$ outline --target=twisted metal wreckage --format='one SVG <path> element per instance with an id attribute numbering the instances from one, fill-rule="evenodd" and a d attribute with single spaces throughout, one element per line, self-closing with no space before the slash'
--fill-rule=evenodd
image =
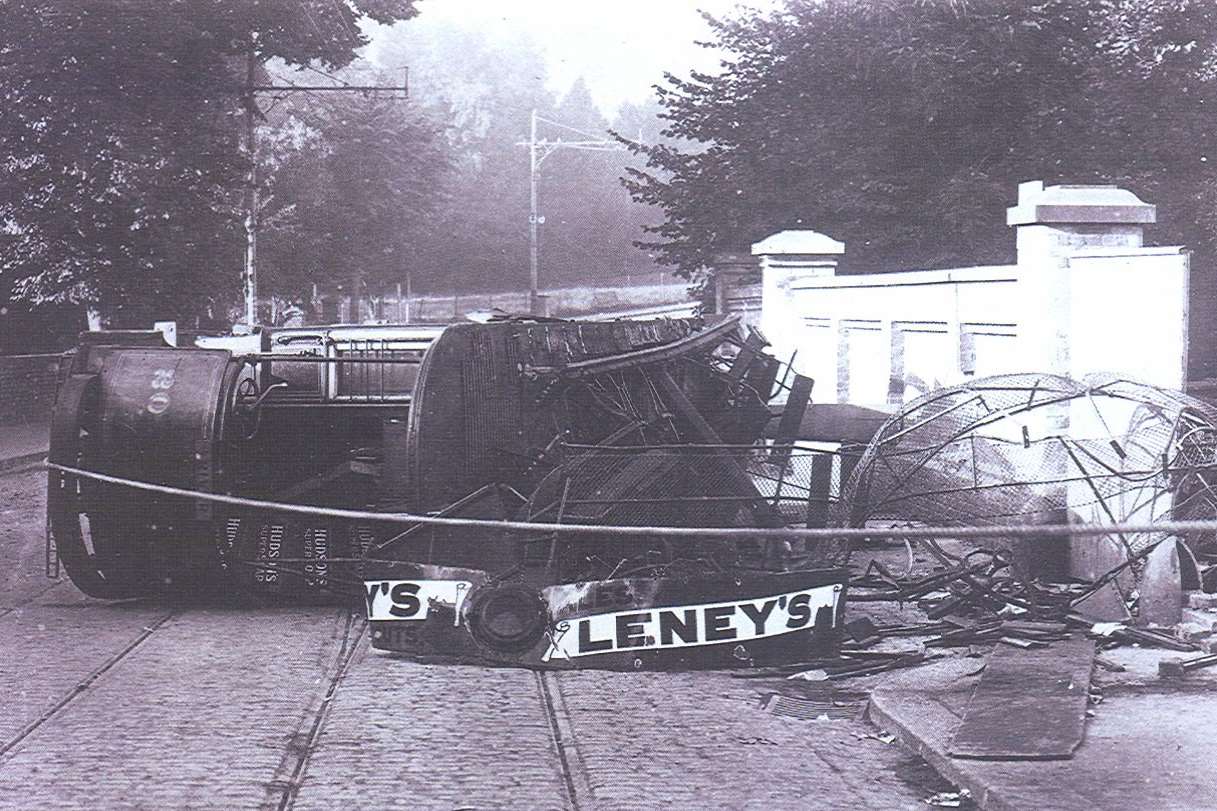
<path id="1" fill-rule="evenodd" d="M 1067 537 L 1027 534 L 971 550 L 966 561 L 949 555 L 931 539 L 926 547 L 949 569 L 924 591 L 962 580 L 941 616 L 962 604 L 978 600 L 995 608 L 1007 606 L 1056 619 L 1148 620 L 1162 625 L 1178 621 L 1180 589 L 1217 590 L 1217 542 L 1213 531 L 1171 531 L 1170 522 L 1210 521 L 1217 518 L 1217 408 L 1197 398 L 1106 375 L 1080 381 L 1044 374 L 1013 374 L 987 378 L 931 392 L 912 402 L 884 424 L 869 443 L 833 515 L 839 525 L 862 526 L 896 522 L 946 527 L 1083 525 L 1113 530 L 1070 542 Z M 1174 575 L 1174 594 L 1162 594 L 1161 583 L 1151 582 L 1155 551 Z M 1161 595 L 1164 607 L 1149 604 Z M 883 575 L 869 583 L 883 587 Z"/>
<path id="2" fill-rule="evenodd" d="M 926 579 L 895 578 L 881 565 L 849 580 L 849 536 L 771 531 L 792 527 L 961 526 L 1056 523 L 1079 519 L 1111 523 L 1217 516 L 1210 484 L 1217 445 L 1217 411 L 1197 400 L 1124 381 L 1075 382 L 1045 375 L 995 377 L 927 394 L 887 420 L 865 449 L 804 444 L 812 380 L 785 371 L 755 332 L 743 337 L 736 317 L 600 322 L 514 320 L 449 326 L 300 328 L 213 341 L 211 347 L 169 348 L 157 333 L 87 333 L 63 374 L 53 419 L 48 502 L 48 565 L 61 563 L 82 592 L 109 599 L 156 595 L 299 602 L 360 601 L 369 613 L 374 646 L 416 657 L 559 668 L 793 667 L 838 654 L 848 585 L 863 599 L 912 599 L 947 587 L 945 616 L 963 605 L 994 611 L 1012 605 L 1036 619 L 1066 619 L 1103 588 L 1117 588 L 1122 606 L 1137 612 L 1136 581 L 1163 533 L 1105 537 L 1117 559 L 1090 583 L 1045 587 L 1064 572 L 1047 564 L 1064 545 L 1033 538 L 1004 541 L 958 556 L 927 540 L 943 570 Z M 1217 553 L 1212 534 L 1186 539 L 1196 578 Z M 947 626 L 937 645 L 983 638 L 993 629 Z M 900 663 L 852 659 L 836 672 L 868 672 Z M 768 404 L 779 391 L 787 393 L 781 410 Z"/>
<path id="3" fill-rule="evenodd" d="M 520 321 L 452 326 L 440 331 L 413 328 L 336 328 L 268 333 L 257 352 L 128 344 L 146 336 L 86 335 L 62 383 L 54 414 L 48 508 L 55 549 L 70 577 L 87 594 L 109 598 L 192 593 L 242 595 L 284 601 L 364 600 L 372 623 L 375 646 L 416 655 L 555 667 L 655 668 L 791 661 L 831 647 L 842 617 L 847 549 L 839 543 L 811 547 L 766 537 L 683 539 L 663 537 L 663 527 L 783 527 L 792 517 L 788 471 L 799 453 L 789 444 L 759 449 L 780 367 L 756 337 L 742 339 L 736 318 L 587 323 Z M 128 490 L 118 479 L 265 501 L 364 511 L 357 521 L 323 509 L 309 515 Z M 473 528 L 387 520 L 400 513 L 485 520 Z M 562 525 L 652 527 L 635 533 L 562 535 L 547 528 Z M 796 396 L 805 406 L 811 382 L 795 379 Z M 64 470 L 104 473 L 108 482 Z M 523 520 L 535 529 L 521 532 L 509 519 Z"/>

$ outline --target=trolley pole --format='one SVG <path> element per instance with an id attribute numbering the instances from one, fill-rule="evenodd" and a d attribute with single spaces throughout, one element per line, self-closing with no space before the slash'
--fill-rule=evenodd
<path id="1" fill-rule="evenodd" d="M 530 246 L 530 269 L 529 312 L 533 315 L 539 315 L 539 301 L 538 236 L 537 174 L 539 162 L 537 152 L 537 112 L 535 108 L 531 111 L 530 134 L 530 207 L 529 224 Z"/>

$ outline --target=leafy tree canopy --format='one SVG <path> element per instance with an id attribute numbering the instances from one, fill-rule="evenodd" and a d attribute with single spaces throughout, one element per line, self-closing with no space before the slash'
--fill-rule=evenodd
<path id="1" fill-rule="evenodd" d="M 451 164 L 450 149 L 444 129 L 429 112 L 390 96 L 333 94 L 325 98 L 298 94 L 276 124 L 275 132 L 291 140 L 269 183 L 271 194 L 261 216 L 259 251 L 261 284 L 284 297 L 307 298 L 312 285 L 377 294 L 392 283 L 400 282 L 422 235 L 428 233 L 443 202 Z"/>
<path id="2" fill-rule="evenodd" d="M 542 164 L 538 185 L 540 210 L 545 218 L 540 234 L 540 275 L 545 285 L 620 282 L 622 276 L 643 274 L 656 270 L 653 259 L 632 245 L 644 236 L 644 226 L 658 223 L 654 210 L 634 202 L 618 181 L 632 157 L 611 137 L 610 123 L 595 105 L 585 81 L 577 79 L 549 117 L 560 126 L 542 123 L 541 137 L 568 142 L 606 142 L 615 152 L 599 148 L 559 147 Z M 611 128 L 630 133 L 633 138 L 656 136 L 654 111 L 625 105 L 617 114 Z"/>
<path id="3" fill-rule="evenodd" d="M 424 16 L 420 21 L 378 34 L 374 58 L 380 65 L 410 64 L 412 98 L 444 110 L 455 168 L 446 185 L 446 201 L 427 233 L 420 235 L 408 265 L 416 291 L 527 290 L 528 281 L 529 156 L 526 146 L 531 111 L 584 133 L 541 123 L 538 138 L 571 141 L 607 139 L 609 125 L 634 138 L 642 128 L 651 141 L 658 131 L 654 108 L 624 106 L 611 123 L 593 103 L 584 83 L 578 81 L 558 100 L 546 87 L 546 68 L 537 46 L 523 33 L 488 38 L 483 32 L 458 25 L 429 22 Z M 654 268 L 651 258 L 631 244 L 643 236 L 642 225 L 657 221 L 653 208 L 635 203 L 617 181 L 631 157 L 626 152 L 582 151 L 564 147 L 545 158 L 538 176 L 539 211 L 545 219 L 539 230 L 540 281 L 543 288 L 645 272 Z"/>
<path id="4" fill-rule="evenodd" d="M 688 274 L 712 263 L 716 251 L 739 249 L 781 228 L 814 228 L 847 242 L 847 267 L 857 271 L 1011 260 L 1014 246 L 1003 216 L 1018 181 L 1120 183 L 1158 204 L 1164 220 L 1159 236 L 1214 255 L 1217 214 L 1212 165 L 1217 158 L 1217 133 L 1208 114 L 1217 102 L 1214 79 L 1217 9 L 1204 0 L 789 0 L 780 10 L 713 21 L 714 42 L 727 53 L 720 74 L 672 77 L 658 90 L 669 142 L 635 149 L 646 165 L 631 169 L 624 182 L 636 199 L 661 207 L 666 216 L 650 246 Z"/>
<path id="5" fill-rule="evenodd" d="M 414 15 L 413 0 L 109 0 L 93 4 L 69 0 L 9 0 L 0 32 L 0 134 L 6 150 L 0 165 L 0 228 L 8 238 L 0 259 L 0 282 L 28 302 L 81 302 L 102 311 L 115 324 L 147 324 L 152 317 L 189 317 L 238 295 L 241 251 L 239 193 L 248 169 L 238 138 L 246 55 L 252 47 L 259 62 L 275 57 L 297 65 L 313 61 L 333 67 L 348 64 L 365 40 L 357 24 L 364 15 L 385 23 Z"/>
<path id="6" fill-rule="evenodd" d="M 399 26 L 385 33 L 376 60 L 380 65 L 410 64 L 412 98 L 444 111 L 455 168 L 445 187 L 446 201 L 401 271 L 411 273 L 414 290 L 448 292 L 477 290 L 528 289 L 528 222 L 529 198 L 527 150 L 518 144 L 527 138 L 529 114 L 533 107 L 550 114 L 555 101 L 544 86 L 546 70 L 537 46 L 525 36 L 489 38 L 481 31 L 459 25 L 430 23 L 424 18 L 416 25 Z"/>

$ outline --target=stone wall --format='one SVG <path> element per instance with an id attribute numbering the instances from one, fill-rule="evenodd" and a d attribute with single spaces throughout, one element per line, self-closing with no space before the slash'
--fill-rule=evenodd
<path id="1" fill-rule="evenodd" d="M 691 313 L 696 304 L 689 293 L 690 282 L 669 276 L 662 284 L 628 284 L 548 289 L 540 293 L 549 316 L 566 318 L 674 316 Z M 527 313 L 529 305 L 527 292 L 479 293 L 455 296 L 416 296 L 399 304 L 392 296 L 375 303 L 364 319 L 386 323 L 446 323 L 462 320 L 468 314 L 498 310 L 509 313 Z M 349 302 L 344 301 L 341 307 L 332 306 L 333 316 L 324 323 L 338 322 L 349 308 Z"/>
<path id="2" fill-rule="evenodd" d="M 812 399 L 820 404 L 837 402 L 890 410 L 934 388 L 992 374 L 1011 372 L 1053 373 L 1080 379 L 1091 373 L 1112 373 L 1168 388 L 1183 389 L 1187 380 L 1189 300 L 1189 254 L 1180 247 L 1143 247 L 1142 228 L 1156 220 L 1156 209 L 1126 190 L 1104 186 L 1051 186 L 1036 182 L 1020 185 L 1017 205 L 1007 211 L 1018 253 L 1018 264 L 839 276 L 835 270 L 846 245 L 814 231 L 782 231 L 752 246 L 753 259 L 763 278 L 761 327 L 779 359 L 795 356 L 794 369 L 816 381 Z"/>
<path id="3" fill-rule="evenodd" d="M 55 355 L 30 355 L 0 356 L 0 425 L 23 422 L 45 422 L 49 420 L 54 401 L 59 364 L 62 356 Z"/>
<path id="4" fill-rule="evenodd" d="M 874 408 L 889 408 L 966 377 L 1022 370 L 1016 344 L 1019 318 L 1016 303 L 1017 271 L 1012 265 L 846 276 L 819 276 L 789 281 L 773 306 L 767 300 L 762 330 L 774 342 L 777 355 L 785 359 L 797 351 L 795 370 L 816 380 L 814 401 L 848 403 Z"/>

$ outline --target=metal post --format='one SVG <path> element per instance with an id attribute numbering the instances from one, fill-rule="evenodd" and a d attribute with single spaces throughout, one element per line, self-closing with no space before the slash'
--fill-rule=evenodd
<path id="1" fill-rule="evenodd" d="M 531 111 L 530 134 L 530 211 L 529 222 L 530 244 L 530 271 L 529 310 L 531 314 L 538 315 L 538 232 L 537 175 L 538 166 L 537 153 L 537 112 L 535 108 Z"/>
<path id="2" fill-rule="evenodd" d="M 541 117 L 535 108 L 531 112 L 529 140 L 516 144 L 529 147 L 530 165 L 530 209 L 529 222 L 530 254 L 529 313 L 536 315 L 545 315 L 539 290 L 538 247 L 539 225 L 545 222 L 538 212 L 538 174 L 541 163 L 549 154 L 560 148 L 569 148 L 596 151 L 619 151 L 625 148 L 615 141 L 597 138 L 593 134 Z M 537 134 L 539 121 L 579 134 L 588 140 L 564 141 L 560 138 L 555 141 L 538 141 Z"/>
<path id="3" fill-rule="evenodd" d="M 403 99 L 408 97 L 408 67 L 403 69 L 402 86 L 352 85 L 331 76 L 337 83 L 315 86 L 296 84 L 279 85 L 269 84 L 255 84 L 258 61 L 256 53 L 257 32 L 252 32 L 247 59 L 247 76 L 245 84 L 239 91 L 244 97 L 245 114 L 245 149 L 250 162 L 247 186 L 244 197 L 246 245 L 243 273 L 243 281 L 245 304 L 245 319 L 251 326 L 256 323 L 258 291 L 257 276 L 257 234 L 260 203 L 260 194 L 257 183 L 255 127 L 256 99 L 259 92 L 289 93 L 354 92 L 365 93 L 386 90 L 400 91 Z M 354 312 L 353 322 L 358 323 L 360 284 L 353 290 L 350 310 Z"/>
<path id="4" fill-rule="evenodd" d="M 246 237 L 246 244 L 243 273 L 246 322 L 252 327 L 257 324 L 257 210 L 260 202 L 257 185 L 254 109 L 255 96 L 253 91 L 256 65 L 256 55 L 251 44 L 247 59 L 247 84 L 248 91 L 245 101 L 245 141 L 246 155 L 249 161 L 248 181 L 245 193 L 245 212 L 244 225 Z"/>

